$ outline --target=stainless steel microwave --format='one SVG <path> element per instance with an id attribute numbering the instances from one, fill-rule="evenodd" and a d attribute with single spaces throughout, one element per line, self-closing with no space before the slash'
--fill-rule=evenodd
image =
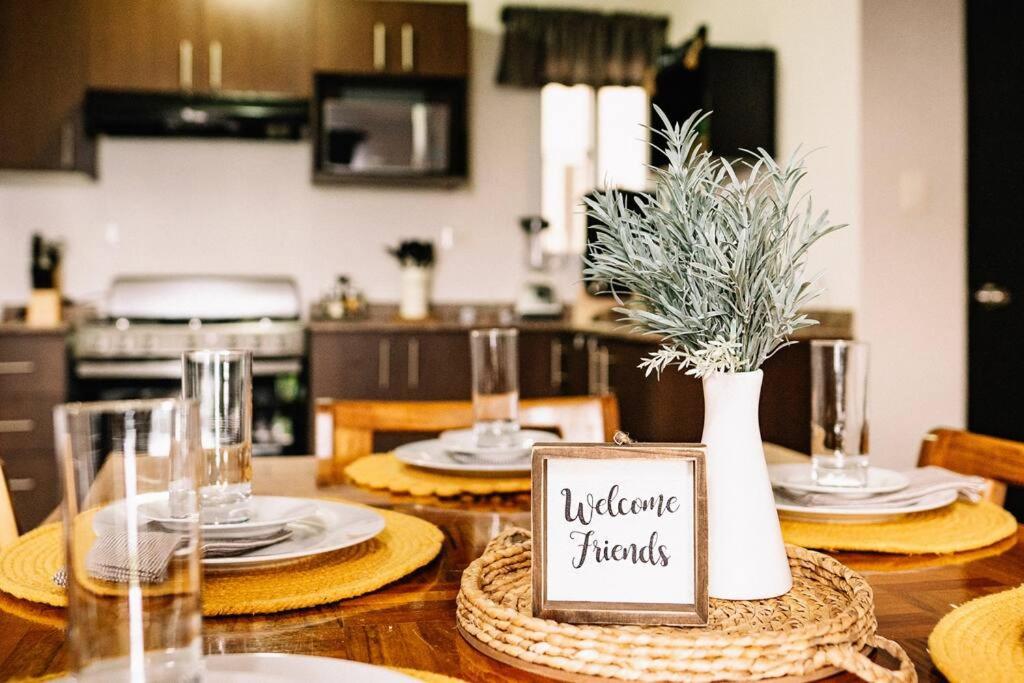
<path id="1" fill-rule="evenodd" d="M 319 76 L 317 92 L 317 147 L 315 177 L 319 180 L 375 180 L 383 182 L 411 179 L 459 180 L 466 178 L 466 133 L 465 82 L 453 79 L 405 79 L 332 76 Z"/>

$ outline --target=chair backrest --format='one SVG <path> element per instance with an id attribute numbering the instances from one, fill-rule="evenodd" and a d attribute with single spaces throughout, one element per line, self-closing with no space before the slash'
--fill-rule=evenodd
<path id="1" fill-rule="evenodd" d="M 12 501 L 8 487 L 6 475 L 3 470 L 3 464 L 0 460 L 0 549 L 9 545 L 18 538 L 19 534 Z"/>
<path id="2" fill-rule="evenodd" d="M 1024 486 L 1024 443 L 952 429 L 934 429 L 924 437 L 919 456 L 919 465 L 937 465 L 960 473 L 985 477 L 993 482 L 985 497 L 1001 505 L 1005 500 L 1007 484 L 1014 486 Z"/>
<path id="3" fill-rule="evenodd" d="M 319 459 L 318 480 L 321 484 L 342 481 L 344 467 L 356 458 L 371 454 L 374 434 L 384 432 L 436 432 L 467 427 L 472 424 L 472 403 L 468 401 L 386 401 L 318 400 L 316 406 L 316 453 Z M 613 395 L 600 396 L 564 397 L 522 400 L 520 404 L 520 423 L 526 427 L 556 429 L 565 440 L 585 442 L 609 442 L 619 427 L 618 403 Z"/>

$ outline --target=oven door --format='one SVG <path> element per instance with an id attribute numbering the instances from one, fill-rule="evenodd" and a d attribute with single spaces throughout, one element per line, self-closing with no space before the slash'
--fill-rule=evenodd
<path id="1" fill-rule="evenodd" d="M 306 397 L 303 364 L 299 358 L 253 359 L 253 455 L 301 454 L 306 452 Z M 72 399 L 79 401 L 98 401 L 170 397 L 179 396 L 181 388 L 181 360 L 162 359 L 77 359 L 73 367 Z"/>

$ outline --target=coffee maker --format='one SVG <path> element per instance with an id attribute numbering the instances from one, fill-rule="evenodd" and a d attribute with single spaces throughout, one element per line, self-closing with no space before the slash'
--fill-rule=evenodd
<path id="1" fill-rule="evenodd" d="M 550 225 L 542 216 L 526 216 L 519 221 L 526 238 L 526 258 L 527 274 L 515 303 L 515 311 L 519 317 L 529 319 L 544 319 L 561 318 L 564 306 L 558 298 L 557 291 L 549 271 L 549 264 L 542 246 L 541 233 Z"/>

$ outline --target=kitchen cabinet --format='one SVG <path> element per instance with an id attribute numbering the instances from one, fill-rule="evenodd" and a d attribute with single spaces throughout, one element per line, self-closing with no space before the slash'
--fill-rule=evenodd
<path id="1" fill-rule="evenodd" d="M 378 73 L 432 76 L 465 77 L 468 73 L 468 42 L 469 38 L 467 5 L 460 3 L 381 2 L 369 0 L 317 0 L 315 12 L 314 52 L 313 63 L 316 71 L 356 74 L 373 74 Z"/>
<path id="2" fill-rule="evenodd" d="M 198 87 L 211 90 L 272 92 L 309 96 L 312 82 L 312 0 L 203 0 L 203 26 L 205 34 L 206 74 L 200 74 Z"/>
<path id="3" fill-rule="evenodd" d="M 60 489 L 53 448 L 52 410 L 55 405 L 66 401 L 68 376 L 64 331 L 21 331 L 12 333 L 0 332 L 0 454 L 20 529 L 22 533 L 34 527 L 53 511 L 60 499 Z"/>
<path id="4" fill-rule="evenodd" d="M 95 88 L 122 90 L 148 90 L 163 91 L 190 90 L 200 85 L 196 80 L 197 66 L 200 72 L 206 64 L 202 40 L 202 6 L 199 0 L 133 0 L 127 3 L 122 0 L 86 0 L 88 47 L 88 86 Z"/>
<path id="5" fill-rule="evenodd" d="M 0 0 L 0 115 L 0 168 L 19 170 L 94 170 L 95 157 L 92 143 L 80 136 L 81 122 L 78 110 L 85 81 L 85 42 L 80 31 L 82 6 L 78 0 L 50 0 L 46 2 L 32 2 L 24 0 Z"/>
<path id="6" fill-rule="evenodd" d="M 308 95 L 311 87 L 310 45 L 311 41 L 312 0 L 173 0 L 134 0 L 130 3 L 113 0 L 88 0 L 88 86 L 95 88 L 127 90 L 216 92 L 221 90 L 275 92 Z"/>

